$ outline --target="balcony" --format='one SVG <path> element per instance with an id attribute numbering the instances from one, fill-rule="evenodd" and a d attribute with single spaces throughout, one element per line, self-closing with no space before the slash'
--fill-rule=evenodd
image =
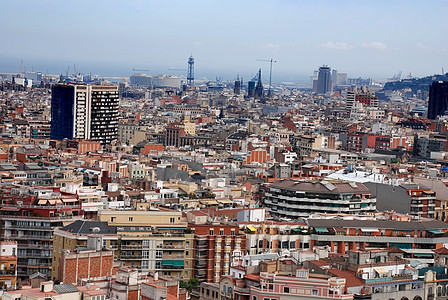
<path id="1" fill-rule="evenodd" d="M 390 242 L 395 243 L 406 243 L 429 244 L 448 243 L 448 237 L 432 238 L 403 237 L 378 236 L 363 236 L 355 235 L 357 236 L 337 235 L 321 235 L 311 234 L 310 239 L 317 241 L 324 241 L 328 242 L 332 241 L 349 242 L 367 242 L 386 243 Z"/>
<path id="2" fill-rule="evenodd" d="M 10 235 L 7 237 L 17 239 L 24 239 L 41 240 L 52 240 L 53 238 L 53 236 L 46 236 L 28 235 Z"/>
<path id="3" fill-rule="evenodd" d="M 143 246 L 141 245 L 123 245 L 123 244 L 119 247 L 124 250 L 129 249 L 143 249 Z M 146 247 L 146 248 L 150 248 L 148 247 L 150 246 Z"/>

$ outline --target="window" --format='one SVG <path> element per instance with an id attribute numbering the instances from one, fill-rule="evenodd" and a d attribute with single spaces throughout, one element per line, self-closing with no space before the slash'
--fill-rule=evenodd
<path id="1" fill-rule="evenodd" d="M 142 269 L 148 269 L 149 265 L 149 261 L 147 260 L 143 260 L 141 265 Z"/>
<path id="2" fill-rule="evenodd" d="M 133 217 L 129 217 L 129 222 L 132 222 L 133 221 Z"/>
<path id="3" fill-rule="evenodd" d="M 317 296 L 319 295 L 319 290 L 317 289 L 313 289 L 312 291 L 312 295 Z"/>
<path id="4" fill-rule="evenodd" d="M 288 287 L 284 287 L 283 289 L 283 293 L 290 293 L 290 288 Z"/>
<path id="5" fill-rule="evenodd" d="M 235 230 L 231 230 L 231 235 L 234 236 L 235 234 Z"/>
<path id="6" fill-rule="evenodd" d="M 223 236 L 224 234 L 224 230 L 221 229 L 219 233 L 219 235 Z"/>
<path id="7" fill-rule="evenodd" d="M 170 218 L 170 223 L 175 223 L 175 218 Z"/>
<path id="8" fill-rule="evenodd" d="M 209 233 L 210 235 L 214 235 L 214 230 L 212 228 Z"/>

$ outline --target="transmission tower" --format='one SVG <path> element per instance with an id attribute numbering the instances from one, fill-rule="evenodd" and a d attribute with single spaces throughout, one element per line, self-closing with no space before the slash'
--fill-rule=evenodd
<path id="1" fill-rule="evenodd" d="M 194 86 L 194 59 L 192 55 L 191 55 L 188 60 L 188 68 L 187 81 L 187 85 L 191 87 Z"/>

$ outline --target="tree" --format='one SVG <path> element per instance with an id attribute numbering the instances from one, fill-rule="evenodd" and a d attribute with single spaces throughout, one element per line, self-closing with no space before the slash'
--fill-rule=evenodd
<path id="1" fill-rule="evenodd" d="M 179 286 L 180 288 L 184 288 L 191 292 L 194 288 L 195 289 L 199 288 L 199 280 L 196 278 L 191 278 L 187 281 L 180 280 L 179 282 Z"/>

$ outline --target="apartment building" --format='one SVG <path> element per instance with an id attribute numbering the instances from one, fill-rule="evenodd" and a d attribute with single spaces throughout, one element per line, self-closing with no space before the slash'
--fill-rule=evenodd
<path id="1" fill-rule="evenodd" d="M 298 222 L 288 222 L 270 221 L 271 220 L 263 222 L 238 222 L 240 229 L 246 232 L 247 255 L 252 255 L 266 253 L 278 253 L 281 257 L 284 254 L 288 254 L 292 251 L 296 251 L 302 249 L 309 249 L 310 241 L 310 237 L 307 233 L 308 225 Z"/>
<path id="2" fill-rule="evenodd" d="M 52 197 L 50 195 L 37 198 L 30 203 L 16 204 L 4 204 L 0 212 L 1 236 L 3 240 L 17 241 L 17 275 L 19 279 L 26 279 L 37 271 L 50 277 L 51 271 L 53 252 L 53 233 L 56 227 L 60 227 L 79 219 L 84 215 L 77 198 L 57 196 Z"/>
<path id="3" fill-rule="evenodd" d="M 326 181 L 316 182 L 311 182 L 288 180 L 279 180 L 270 187 L 269 191 L 265 193 L 264 205 L 269 212 L 273 217 L 290 219 L 292 220 L 308 216 L 314 213 L 336 212 L 354 214 L 373 212 L 376 210 L 376 199 L 371 197 L 371 193 L 367 187 L 361 183 L 347 182 L 330 182 Z"/>
<path id="4" fill-rule="evenodd" d="M 237 260 L 246 254 L 246 239 L 245 235 L 239 233 L 239 227 L 236 225 L 221 224 L 217 223 L 200 225 L 194 224 L 189 224 L 189 229 L 194 235 L 194 276 L 201 281 L 212 282 L 219 282 L 221 276 L 230 274 L 230 267 L 233 260 Z"/>
<path id="5" fill-rule="evenodd" d="M 122 267 L 136 268 L 144 272 L 155 271 L 162 275 L 174 278 L 193 278 L 193 234 L 187 233 L 187 223 L 182 216 L 182 212 L 172 211 L 139 211 L 109 210 L 99 212 L 99 222 L 80 221 L 64 227 L 54 233 L 57 241 L 57 251 L 61 253 L 66 249 L 70 250 L 87 246 L 88 236 L 94 233 L 102 236 L 103 248 L 115 250 L 115 260 L 120 262 Z M 59 267 L 57 263 L 60 259 L 57 253 L 54 256 L 53 276 L 56 278 Z"/>
<path id="6" fill-rule="evenodd" d="M 17 278 L 17 241 L 0 241 L 0 288 L 5 289 L 16 288 Z"/>
<path id="7" fill-rule="evenodd" d="M 350 220 L 328 219 L 308 219 L 307 222 L 311 231 L 310 240 L 310 246 L 311 250 L 315 246 L 328 246 L 331 252 L 335 253 L 344 254 L 351 250 L 364 249 L 397 247 L 404 250 L 409 250 L 409 258 L 427 258 L 430 250 L 444 247 L 448 242 L 447 231 L 448 233 L 448 224 L 439 220 L 405 221 L 371 220 Z M 418 249 L 421 251 L 415 250 L 411 249 Z"/>
<path id="8" fill-rule="evenodd" d="M 377 199 L 377 209 L 380 211 L 393 210 L 399 213 L 408 214 L 422 218 L 435 218 L 436 195 L 433 190 L 421 184 L 405 184 L 395 185 L 367 182 L 365 184 L 372 192 Z"/>

